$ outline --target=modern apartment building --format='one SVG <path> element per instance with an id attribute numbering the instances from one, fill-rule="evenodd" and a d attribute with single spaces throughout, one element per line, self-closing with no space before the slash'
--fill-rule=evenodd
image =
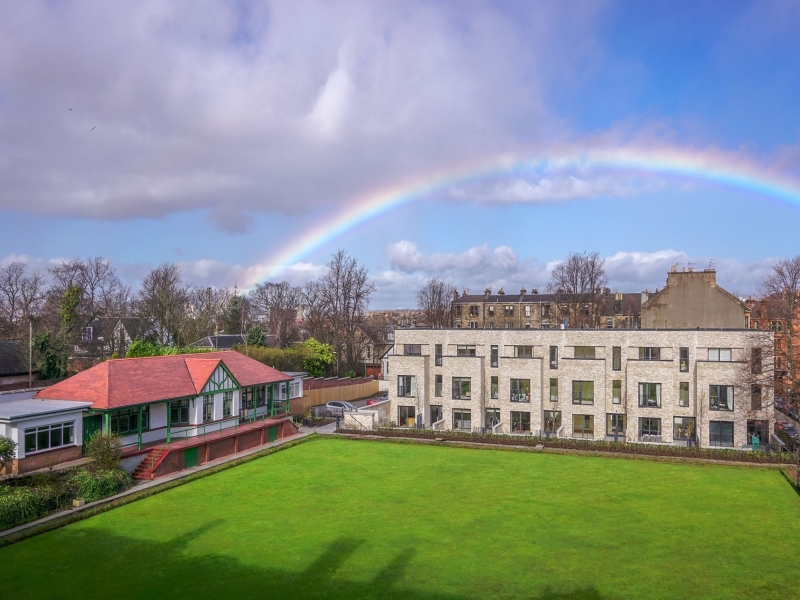
<path id="1" fill-rule="evenodd" d="M 538 329 L 462 329 L 397 329 L 388 385 L 392 418 L 396 426 L 426 426 L 434 429 L 529 434 L 559 437 L 740 448 L 751 443 L 754 434 L 762 444 L 770 442 L 774 422 L 771 390 L 743 384 L 742 370 L 760 367 L 747 359 L 754 347 L 771 347 L 773 332 L 757 330 L 712 330 Z"/>

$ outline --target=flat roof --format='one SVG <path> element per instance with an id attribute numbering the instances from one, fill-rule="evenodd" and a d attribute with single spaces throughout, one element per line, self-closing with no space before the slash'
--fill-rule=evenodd
<path id="1" fill-rule="evenodd" d="M 27 418 L 86 409 L 91 406 L 92 402 L 87 402 L 60 400 L 40 400 L 28 399 L 9 402 L 0 403 L 0 421 L 12 421 Z"/>

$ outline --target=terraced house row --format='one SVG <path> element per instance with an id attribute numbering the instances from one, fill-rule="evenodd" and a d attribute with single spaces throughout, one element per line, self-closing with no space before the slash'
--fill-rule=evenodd
<path id="1" fill-rule="evenodd" d="M 771 442 L 774 422 L 771 387 L 748 384 L 742 374 L 758 369 L 768 381 L 772 365 L 753 360 L 758 349 L 772 346 L 772 333 L 745 329 L 735 330 L 539 330 L 397 329 L 394 350 L 389 362 L 391 412 L 394 426 L 563 437 L 736 448 Z"/>

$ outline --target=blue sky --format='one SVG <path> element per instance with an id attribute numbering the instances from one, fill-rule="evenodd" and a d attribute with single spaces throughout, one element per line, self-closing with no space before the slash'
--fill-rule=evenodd
<path id="1" fill-rule="evenodd" d="M 106 256 L 132 285 L 153 266 L 164 261 L 179 262 L 188 281 L 202 285 L 251 287 L 281 248 L 370 192 L 464 164 L 483 164 L 505 156 L 556 156 L 561 148 L 677 153 L 691 160 L 709 154 L 735 171 L 743 165 L 769 180 L 788 182 L 797 193 L 795 204 L 740 189 L 655 173 L 583 169 L 570 164 L 546 173 L 496 172 L 492 177 L 464 182 L 381 216 L 285 266 L 280 276 L 297 284 L 320 273 L 330 255 L 341 246 L 366 264 L 377 286 L 373 307 L 411 306 L 417 288 L 433 275 L 471 289 L 545 286 L 554 263 L 572 251 L 598 251 L 604 257 L 612 288 L 629 291 L 662 286 L 670 264 L 716 265 L 719 282 L 742 295 L 753 292 L 775 258 L 796 254 L 793 231 L 800 225 L 800 5 L 793 1 L 723 2 L 410 2 L 401 3 L 355 2 L 143 2 L 136 5 L 30 2 L 4 6 L 0 39 L 0 261 L 24 260 L 39 270 L 68 256 Z"/>

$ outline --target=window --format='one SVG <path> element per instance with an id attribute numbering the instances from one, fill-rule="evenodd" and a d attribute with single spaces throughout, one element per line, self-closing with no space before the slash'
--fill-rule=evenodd
<path id="1" fill-rule="evenodd" d="M 612 380 L 612 403 L 617 404 L 621 404 L 621 380 Z"/>
<path id="2" fill-rule="evenodd" d="M 434 393 L 435 397 L 442 397 L 443 393 L 442 391 L 443 383 L 443 377 L 440 373 L 435 376 L 435 389 Z"/>
<path id="3" fill-rule="evenodd" d="M 708 348 L 708 360 L 718 362 L 731 362 L 731 348 Z"/>
<path id="4" fill-rule="evenodd" d="M 499 396 L 499 378 L 496 376 L 492 376 L 490 384 L 491 387 L 490 392 L 490 399 L 497 399 Z"/>
<path id="5" fill-rule="evenodd" d="M 544 431 L 547 433 L 557 433 L 561 426 L 561 411 L 544 411 Z"/>
<path id="6" fill-rule="evenodd" d="M 26 454 L 74 444 L 74 422 L 67 422 L 48 425 L 25 429 L 24 440 Z"/>
<path id="7" fill-rule="evenodd" d="M 615 299 L 614 304 L 614 309 L 615 315 L 622 315 L 623 313 L 623 304 L 621 299 Z"/>
<path id="8" fill-rule="evenodd" d="M 514 356 L 517 358 L 532 358 L 533 354 L 533 347 L 528 345 L 523 346 L 514 346 Z"/>
<path id="9" fill-rule="evenodd" d="M 765 420 L 747 420 L 747 444 L 752 445 L 754 437 L 758 439 L 760 445 L 769 443 L 769 422 Z"/>
<path id="10" fill-rule="evenodd" d="M 498 367 L 498 346 L 495 345 L 490 347 L 490 366 L 494 368 Z"/>
<path id="11" fill-rule="evenodd" d="M 550 305 L 548 304 L 542 304 L 541 307 L 541 316 L 544 318 L 550 318 Z"/>
<path id="12" fill-rule="evenodd" d="M 673 417 L 673 440 L 695 440 L 696 426 L 696 420 L 692 417 Z"/>
<path id="13" fill-rule="evenodd" d="M 625 414 L 607 414 L 606 433 L 607 436 L 612 436 L 616 437 L 625 435 Z"/>
<path id="14" fill-rule="evenodd" d="M 436 344 L 435 347 L 435 366 L 442 366 L 442 345 L 440 344 Z"/>
<path id="15" fill-rule="evenodd" d="M 680 372 L 689 372 L 689 351 L 688 347 L 681 347 L 679 350 L 679 357 L 680 355 L 679 364 L 679 368 Z"/>
<path id="16" fill-rule="evenodd" d="M 550 329 L 551 327 L 550 322 L 548 321 L 543 321 L 540 325 L 540 329 Z"/>
<path id="17" fill-rule="evenodd" d="M 723 447 L 734 447 L 733 422 L 719 421 L 712 421 L 709 423 L 710 445 L 712 446 Z"/>
<path id="18" fill-rule="evenodd" d="M 761 348 L 753 348 L 751 354 L 751 374 L 762 374 L 762 352 Z"/>
<path id="19" fill-rule="evenodd" d="M 558 378 L 550 378 L 550 402 L 558 402 Z"/>
<path id="20" fill-rule="evenodd" d="M 476 351 L 474 345 L 457 345 L 457 356 L 462 357 L 472 357 L 476 356 Z"/>
<path id="21" fill-rule="evenodd" d="M 290 385 L 290 399 L 298 398 L 302 396 L 301 392 L 301 388 L 302 382 L 298 380 L 293 380 Z M 387 374 L 388 372 L 388 366 L 387 368 Z"/>
<path id="22" fill-rule="evenodd" d="M 370 346 L 366 346 L 365 351 L 365 355 L 366 359 L 370 359 L 371 357 L 371 350 Z"/>
<path id="23" fill-rule="evenodd" d="M 223 417 L 228 417 L 232 416 L 233 408 L 233 392 L 223 392 Z M 295 383 L 292 383 L 292 387 L 294 387 Z M 296 383 L 299 385 L 299 382 Z"/>
<path id="24" fill-rule="evenodd" d="M 621 347 L 612 347 L 612 370 L 617 371 L 621 371 Z"/>
<path id="25" fill-rule="evenodd" d="M 591 346 L 574 346 L 574 358 L 579 359 L 595 359 L 595 347 Z"/>
<path id="26" fill-rule="evenodd" d="M 253 393 L 256 400 L 256 407 L 266 406 L 265 391 L 265 387 L 263 386 L 253 388 Z"/>
<path id="27" fill-rule="evenodd" d="M 732 411 L 733 409 L 734 395 L 734 390 L 733 386 L 717 385 L 710 385 L 709 388 L 710 410 L 723 410 Z"/>
<path id="28" fill-rule="evenodd" d="M 471 399 L 471 378 L 455 377 L 452 380 L 452 399 L 460 399 L 467 400 Z"/>
<path id="29" fill-rule="evenodd" d="M 773 331 L 773 332 L 780 333 L 782 330 L 782 325 L 780 321 L 772 321 L 770 322 L 769 323 L 769 329 Z"/>
<path id="30" fill-rule="evenodd" d="M 494 305 L 490 305 L 488 308 L 488 314 L 490 317 L 494 317 L 495 312 L 495 308 Z"/>
<path id="31" fill-rule="evenodd" d="M 591 415 L 573 415 L 573 437 L 580 438 L 594 438 L 594 417 Z"/>
<path id="32" fill-rule="evenodd" d="M 485 410 L 485 428 L 490 429 L 495 425 L 500 424 L 500 410 L 495 408 L 490 408 Z"/>
<path id="33" fill-rule="evenodd" d="M 660 348 L 656 347 L 639 347 L 639 360 L 660 360 Z"/>
<path id="34" fill-rule="evenodd" d="M 461 317 L 462 315 L 462 306 L 460 305 L 455 305 L 454 308 L 454 316 L 457 317 Z"/>
<path id="35" fill-rule="evenodd" d="M 189 401 L 187 398 L 186 400 L 174 401 L 170 403 L 170 424 L 173 425 L 189 424 Z"/>
<path id="36" fill-rule="evenodd" d="M 110 412 L 109 420 L 111 432 L 124 436 L 138 433 L 138 408 L 128 408 Z M 149 405 L 142 408 L 142 431 L 149 429 Z"/>
<path id="37" fill-rule="evenodd" d="M 530 431 L 530 412 L 519 412 L 511 411 L 511 429 L 512 433 L 522 433 Z"/>
<path id="38" fill-rule="evenodd" d="M 550 369 L 558 369 L 558 346 L 550 346 L 549 351 L 549 363 Z"/>
<path id="39" fill-rule="evenodd" d="M 511 379 L 510 395 L 511 402 L 530 402 L 530 379 Z"/>
<path id="40" fill-rule="evenodd" d="M 530 317 L 531 315 L 531 306 L 529 305 L 525 305 L 524 310 L 525 308 L 525 317 Z"/>
<path id="41" fill-rule="evenodd" d="M 409 356 L 417 356 L 421 355 L 421 344 L 404 344 L 404 355 Z"/>
<path id="42" fill-rule="evenodd" d="M 430 410 L 431 424 L 437 423 L 442 420 L 442 405 L 431 405 Z"/>
<path id="43" fill-rule="evenodd" d="M 661 435 L 661 418 L 643 418 L 645 417 L 639 419 L 640 425 L 640 436 L 648 435 L 657 436 Z"/>
<path id="44" fill-rule="evenodd" d="M 751 390 L 751 410 L 760 410 L 762 407 L 762 389 L 760 385 L 752 385 Z"/>
<path id="45" fill-rule="evenodd" d="M 213 420 L 214 416 L 214 396 L 210 394 L 203 396 L 203 421 L 205 422 Z"/>
<path id="46" fill-rule="evenodd" d="M 613 322 L 613 318 L 610 317 L 606 319 L 606 328 L 611 329 L 612 329 L 614 324 Z"/>
<path id="47" fill-rule="evenodd" d="M 458 431 L 471 431 L 471 410 L 457 409 L 453 411 L 453 430 Z"/>
<path id="48" fill-rule="evenodd" d="M 689 382 L 679 382 L 679 407 L 689 407 Z"/>
<path id="49" fill-rule="evenodd" d="M 398 426 L 403 427 L 414 427 L 415 423 L 415 407 L 411 406 L 398 406 Z"/>
<path id="50" fill-rule="evenodd" d="M 593 404 L 594 381 L 572 381 L 572 404 L 580 404 L 589 405 Z"/>
<path id="51" fill-rule="evenodd" d="M 639 407 L 661 407 L 661 383 L 639 383 Z"/>
<path id="52" fill-rule="evenodd" d="M 253 408 L 253 388 L 241 388 L 241 408 L 244 409 Z"/>
<path id="53" fill-rule="evenodd" d="M 469 307 L 469 313 L 470 317 L 478 317 L 479 315 L 479 306 L 478 306 L 473 305 Z"/>
<path id="54" fill-rule="evenodd" d="M 91 342 L 93 339 L 93 327 L 83 327 L 81 330 L 81 342 Z"/>
<path id="55" fill-rule="evenodd" d="M 401 375 L 397 377 L 398 389 L 397 393 L 398 397 L 414 397 L 416 391 L 415 376 Z"/>
<path id="56" fill-rule="evenodd" d="M 504 308 L 504 315 L 507 317 L 513 317 L 514 315 L 514 306 L 512 305 L 506 305 Z"/>

